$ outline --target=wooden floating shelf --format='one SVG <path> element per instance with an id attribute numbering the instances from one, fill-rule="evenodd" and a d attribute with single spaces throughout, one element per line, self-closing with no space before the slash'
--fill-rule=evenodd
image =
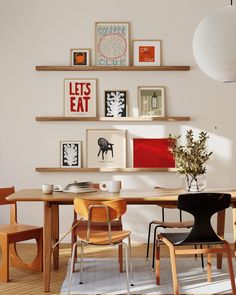
<path id="1" fill-rule="evenodd" d="M 190 66 L 36 66 L 36 71 L 188 71 L 190 70 Z"/>
<path id="2" fill-rule="evenodd" d="M 42 117 L 36 117 L 36 121 L 91 121 L 112 122 L 145 122 L 166 121 L 170 122 L 181 121 L 189 121 L 191 117 L 187 116 L 176 116 L 156 117 L 121 117 L 117 118 L 105 117 L 97 117 L 93 118 L 93 117 L 90 118 L 78 117 L 50 116 L 44 116 Z"/>
<path id="3" fill-rule="evenodd" d="M 139 172 L 177 172 L 177 169 L 175 168 L 69 168 L 51 167 L 39 167 L 34 169 L 37 172 L 105 172 L 126 172 L 130 173 Z"/>

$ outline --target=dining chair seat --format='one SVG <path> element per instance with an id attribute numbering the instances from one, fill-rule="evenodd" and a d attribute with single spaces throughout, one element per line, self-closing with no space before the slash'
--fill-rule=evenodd
<path id="1" fill-rule="evenodd" d="M 191 242 L 186 241 L 186 239 L 189 235 L 189 233 L 162 233 L 161 236 L 169 240 L 173 245 L 178 246 L 179 244 L 184 245 L 192 245 L 199 244 L 203 245 L 216 244 L 222 244 L 225 242 L 222 240 L 217 241 L 207 240 L 207 239 L 203 241 L 204 240 L 200 240 L 190 241 Z"/>
<path id="2" fill-rule="evenodd" d="M 130 236 L 131 232 L 129 231 L 124 230 L 122 231 L 112 231 L 111 234 L 111 239 L 109 239 L 108 232 L 109 231 L 91 231 L 90 234 L 89 239 L 87 242 L 87 231 L 78 231 L 78 235 L 80 238 L 80 239 L 86 243 L 92 244 L 95 245 L 109 245 L 110 243 L 110 241 L 114 244 L 120 243 L 122 240 Z"/>
<path id="3" fill-rule="evenodd" d="M 40 227 L 33 226 L 29 225 L 16 224 L 10 225 L 12 224 L 8 224 L 4 225 L 0 225 L 0 236 L 8 235 L 8 242 L 10 243 L 15 242 L 22 241 L 22 237 L 23 235 L 25 240 L 34 239 L 40 228 Z"/>
<path id="4" fill-rule="evenodd" d="M 166 228 L 189 228 L 193 226 L 193 221 L 189 221 L 175 222 L 170 222 L 158 220 L 153 220 L 152 222 L 153 224 L 157 224 L 161 227 Z"/>

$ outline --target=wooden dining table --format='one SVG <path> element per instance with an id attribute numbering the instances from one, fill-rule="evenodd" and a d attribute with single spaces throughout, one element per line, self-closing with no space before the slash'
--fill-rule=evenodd
<path id="1" fill-rule="evenodd" d="M 177 205 L 178 195 L 182 193 L 186 193 L 185 191 L 172 189 L 152 189 L 148 190 L 132 189 L 122 190 L 118 193 L 111 193 L 98 191 L 87 193 L 56 192 L 50 195 L 43 194 L 41 189 L 22 189 L 7 197 L 7 200 L 19 202 L 44 202 L 44 265 L 43 269 L 44 273 L 44 291 L 49 293 L 50 289 L 51 260 L 53 256 L 53 265 L 54 269 L 59 269 L 59 246 L 56 246 L 52 252 L 52 245 L 56 243 L 59 239 L 59 205 L 69 205 L 73 204 L 73 200 L 77 197 L 88 199 L 103 199 L 120 198 L 125 199 L 128 205 Z M 216 189 L 207 191 L 214 192 L 219 192 L 230 193 L 232 197 L 231 200 L 231 205 L 233 212 L 233 223 L 234 245 L 236 247 L 236 189 Z M 225 210 L 224 210 L 217 213 L 217 234 L 224 238 L 225 220 Z M 217 267 L 221 269 L 222 263 L 222 256 L 218 254 L 217 261 Z"/>

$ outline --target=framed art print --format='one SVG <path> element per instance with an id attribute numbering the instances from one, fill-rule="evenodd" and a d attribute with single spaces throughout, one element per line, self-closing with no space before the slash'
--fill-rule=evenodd
<path id="1" fill-rule="evenodd" d="M 129 66 L 129 23 L 121 22 L 96 22 L 95 27 L 95 32 L 96 54 L 96 66 Z"/>
<path id="2" fill-rule="evenodd" d="M 89 66 L 90 64 L 90 49 L 71 49 L 71 66 Z"/>
<path id="3" fill-rule="evenodd" d="M 126 117 L 127 115 L 127 91 L 125 90 L 106 90 L 105 93 L 105 117 Z"/>
<path id="4" fill-rule="evenodd" d="M 136 66 L 161 66 L 162 64 L 162 45 L 161 40 L 133 40 L 133 65 Z"/>
<path id="5" fill-rule="evenodd" d="M 113 168 L 126 168 L 126 130 L 108 129 L 87 129 L 87 168 L 106 168 L 108 167 Z"/>
<path id="6" fill-rule="evenodd" d="M 61 141 L 60 144 L 60 163 L 61 167 L 66 168 L 81 168 L 81 142 L 79 141 Z"/>
<path id="7" fill-rule="evenodd" d="M 175 168 L 175 160 L 173 156 L 169 150 L 170 142 L 170 138 L 156 138 L 152 139 L 142 138 L 133 138 L 133 168 Z"/>
<path id="8" fill-rule="evenodd" d="M 97 113 L 96 105 L 97 93 L 96 87 L 97 83 L 96 79 L 64 79 L 64 115 L 70 117 L 96 117 Z"/>
<path id="9" fill-rule="evenodd" d="M 155 87 L 143 86 L 145 87 L 140 86 L 139 88 L 138 86 L 138 104 L 139 116 L 154 117 L 161 117 L 165 116 L 165 87 L 153 86 Z"/>

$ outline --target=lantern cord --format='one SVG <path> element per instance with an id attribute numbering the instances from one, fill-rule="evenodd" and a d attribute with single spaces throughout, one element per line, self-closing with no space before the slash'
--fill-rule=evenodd
<path id="1" fill-rule="evenodd" d="M 233 0 L 231 0 L 231 7 L 233 4 Z"/>

